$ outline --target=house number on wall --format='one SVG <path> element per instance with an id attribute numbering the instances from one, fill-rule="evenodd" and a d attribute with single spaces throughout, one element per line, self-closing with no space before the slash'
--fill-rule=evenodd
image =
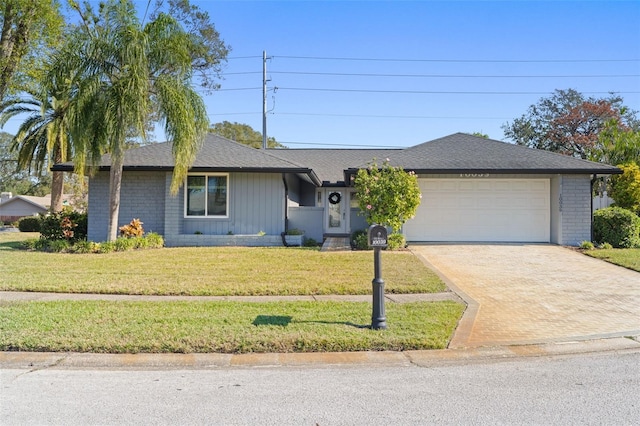
<path id="1" fill-rule="evenodd" d="M 461 173 L 460 176 L 462 178 L 487 178 L 491 175 L 487 173 L 481 174 L 465 174 Z"/>

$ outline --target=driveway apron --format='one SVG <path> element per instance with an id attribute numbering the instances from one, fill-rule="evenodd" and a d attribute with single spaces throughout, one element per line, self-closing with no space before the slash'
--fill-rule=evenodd
<path id="1" fill-rule="evenodd" d="M 456 293 L 467 302 L 468 307 L 450 344 L 453 348 L 553 342 L 633 335 L 640 334 L 640 273 L 610 264 L 561 246 L 537 244 L 431 244 L 411 246 L 412 251 L 438 272 Z"/>

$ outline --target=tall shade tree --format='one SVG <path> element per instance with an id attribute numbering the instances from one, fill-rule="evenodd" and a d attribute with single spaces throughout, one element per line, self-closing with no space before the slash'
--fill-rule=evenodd
<path id="1" fill-rule="evenodd" d="M 612 120 L 638 130 L 639 123 L 634 111 L 625 108 L 621 97 L 613 95 L 603 99 L 587 98 L 574 89 L 557 90 L 549 97 L 540 99 L 538 103 L 530 106 L 526 114 L 502 126 L 506 138 L 511 140 L 520 145 L 556 152 L 584 159 L 589 158 L 597 144 L 599 135 L 607 123 Z"/>
<path id="2" fill-rule="evenodd" d="M 598 161 L 614 165 L 633 163 L 640 166 L 640 130 L 634 130 L 611 119 L 604 127 L 599 136 L 596 148 L 592 153 L 591 160 Z"/>
<path id="3" fill-rule="evenodd" d="M 24 195 L 43 196 L 50 192 L 50 176 L 48 175 L 39 177 L 31 174 L 26 170 L 17 168 L 18 158 L 16 152 L 10 149 L 13 139 L 13 135 L 5 132 L 0 132 L 0 190 L 3 192 L 10 192 L 15 194 Z"/>
<path id="4" fill-rule="evenodd" d="M 60 3 L 56 0 L 0 0 L 0 101 L 4 100 L 7 93 L 16 92 L 29 85 L 29 81 L 40 72 L 39 59 L 42 51 L 56 43 L 63 21 L 60 11 Z"/>
<path id="5" fill-rule="evenodd" d="M 69 117 L 72 113 L 75 106 L 75 92 L 74 74 L 56 75 L 51 73 L 46 81 L 42 78 L 35 81 L 36 91 L 26 89 L 22 91 L 20 96 L 9 97 L 4 102 L 0 102 L 0 127 L 5 125 L 9 119 L 19 116 L 27 115 L 12 140 L 11 150 L 18 152 L 18 168 L 22 170 L 27 169 L 35 172 L 37 176 L 41 176 L 45 170 L 54 164 L 70 160 L 73 153 L 72 145 L 69 136 Z M 62 211 L 64 187 L 64 172 L 54 171 L 52 174 L 50 211 L 57 212 Z M 43 64 L 48 64 L 46 59 Z"/>
<path id="6" fill-rule="evenodd" d="M 216 123 L 211 127 L 209 131 L 229 139 L 249 146 L 255 148 L 262 148 L 263 144 L 263 138 L 262 133 L 256 131 L 249 125 L 236 122 L 223 121 L 223 122 Z M 286 148 L 285 146 L 277 142 L 275 138 L 271 137 L 267 137 L 267 148 Z"/>
<path id="7" fill-rule="evenodd" d="M 4 126 L 7 120 L 19 115 L 28 114 L 27 118 L 23 121 L 12 140 L 11 151 L 17 151 L 18 168 L 22 170 L 27 169 L 31 172 L 33 168 L 39 177 L 51 165 L 69 160 L 72 152 L 68 135 L 67 111 L 71 102 L 69 90 L 58 90 L 52 94 L 45 91 L 33 93 L 23 92 L 24 96 L 11 98 L 0 104 L 0 126 Z M 64 186 L 64 172 L 54 171 L 52 174 L 50 211 L 57 212 L 62 211 Z"/>
<path id="8" fill-rule="evenodd" d="M 76 152 L 73 159 L 77 168 L 97 165 L 102 153 L 110 153 L 110 174 L 108 240 L 115 240 L 117 235 L 124 156 L 127 139 L 132 136 L 146 139 L 145 122 L 153 110 L 164 124 L 165 135 L 172 146 L 175 163 L 171 188 L 172 194 L 176 194 L 182 184 L 208 129 L 208 122 L 204 102 L 192 87 L 192 38 L 175 19 L 161 12 L 145 25 L 140 22 L 130 0 L 111 0 L 100 5 L 99 13 L 94 13 L 87 4 L 84 9 L 73 5 L 82 18 L 82 24 L 56 59 L 52 72 L 77 70 L 80 77 L 77 89 L 77 106 L 70 120 L 71 134 Z"/>

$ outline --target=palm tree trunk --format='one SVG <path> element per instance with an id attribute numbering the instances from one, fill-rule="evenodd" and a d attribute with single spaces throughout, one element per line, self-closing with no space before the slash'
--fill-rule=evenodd
<path id="1" fill-rule="evenodd" d="M 110 184 L 109 215 L 109 219 L 107 241 L 115 241 L 118 234 L 118 221 L 120 202 L 120 193 L 123 169 L 124 158 L 124 154 L 119 146 L 112 153 L 112 159 L 110 171 Z"/>

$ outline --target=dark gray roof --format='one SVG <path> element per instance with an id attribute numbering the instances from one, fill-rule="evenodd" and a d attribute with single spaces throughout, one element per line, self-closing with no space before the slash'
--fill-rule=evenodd
<path id="1" fill-rule="evenodd" d="M 260 150 L 243 145 L 214 134 L 208 134 L 190 170 L 199 171 L 233 171 L 297 173 L 317 185 L 344 185 L 345 173 L 352 174 L 358 169 L 366 167 L 375 159 L 379 165 L 388 158 L 391 166 L 399 166 L 409 171 L 428 174 L 475 173 L 505 174 L 509 173 L 546 174 L 621 174 L 621 169 L 604 164 L 592 162 L 562 155 L 462 133 L 458 133 L 404 149 L 278 149 Z M 172 170 L 174 166 L 170 143 L 159 143 L 129 150 L 125 154 L 124 170 Z M 73 171 L 73 163 L 55 164 L 53 171 Z M 101 169 L 108 170 L 111 158 L 107 155 L 102 158 Z"/>
<path id="2" fill-rule="evenodd" d="M 451 135 L 408 148 L 397 152 L 389 156 L 391 165 L 420 173 L 520 173 L 545 174 L 552 173 L 575 174 L 608 174 L 621 173 L 618 168 L 604 164 L 584 160 L 546 151 L 533 149 L 509 143 L 484 138 L 462 133 L 457 133 Z M 352 168 L 361 168 L 366 165 L 362 163 Z"/>
<path id="3" fill-rule="evenodd" d="M 315 183 L 320 184 L 319 180 L 311 168 L 274 155 L 269 151 L 259 150 L 230 140 L 215 134 L 210 133 L 206 137 L 190 170 L 197 171 L 232 171 L 261 172 L 281 172 L 305 174 Z M 174 162 L 171 143 L 165 142 L 152 144 L 125 151 L 124 170 L 173 170 Z M 100 170 L 106 170 L 110 168 L 111 161 L 109 154 L 101 158 Z M 72 163 L 57 164 L 53 170 L 69 171 L 74 169 Z"/>
<path id="4" fill-rule="evenodd" d="M 299 164 L 303 164 L 312 169 L 323 182 L 327 182 L 336 183 L 344 181 L 344 171 L 349 168 L 362 164 L 366 164 L 375 159 L 379 163 L 392 154 L 401 151 L 400 149 L 272 149 L 268 151 L 279 157 Z"/>

